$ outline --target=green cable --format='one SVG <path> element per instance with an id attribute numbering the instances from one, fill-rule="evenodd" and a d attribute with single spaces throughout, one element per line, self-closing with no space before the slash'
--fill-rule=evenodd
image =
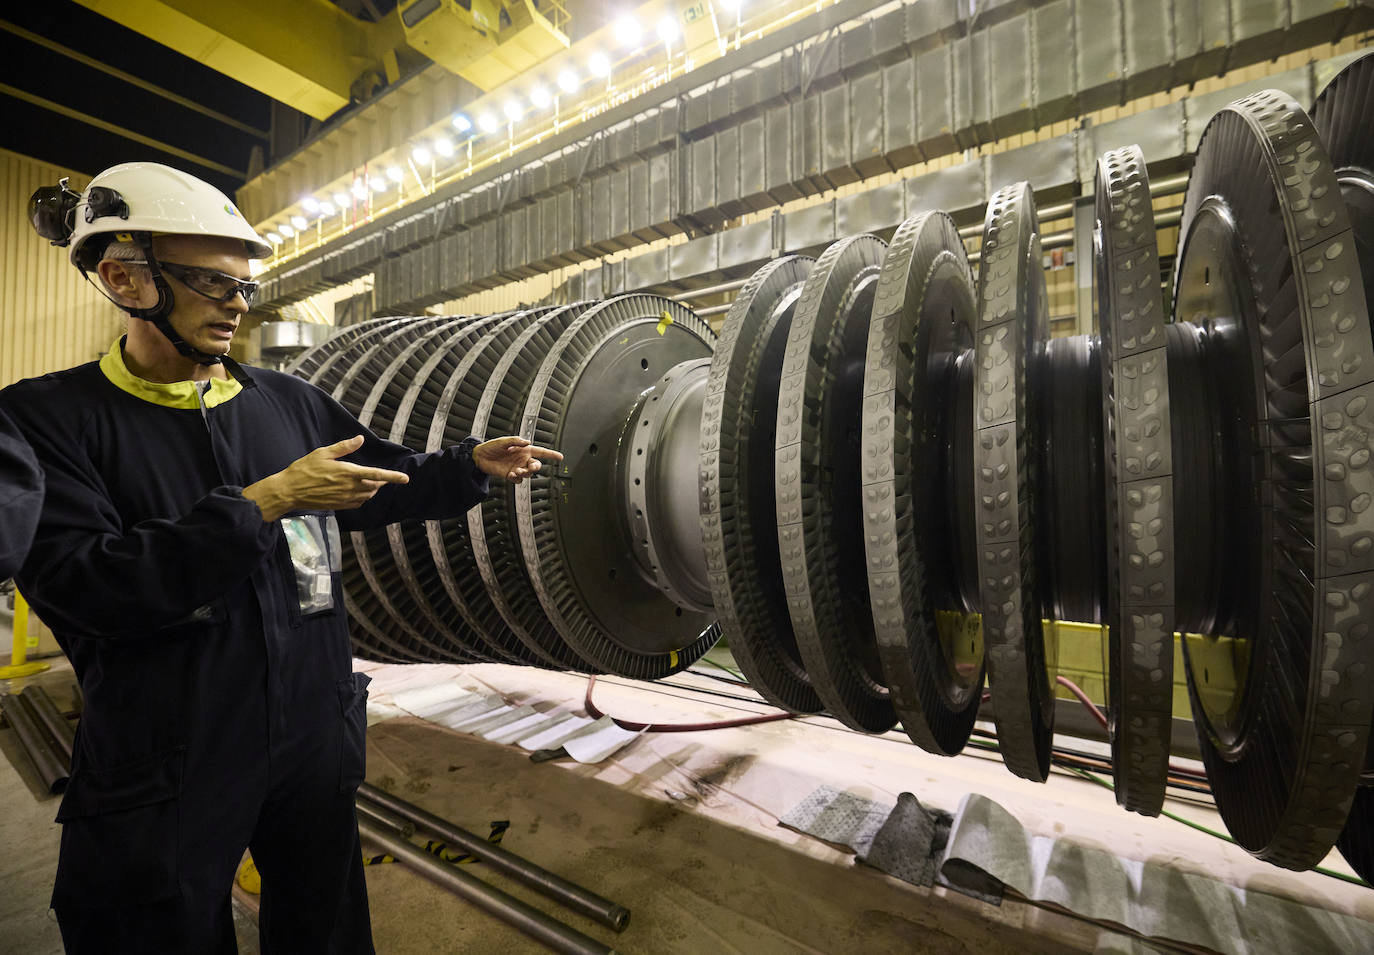
<path id="1" fill-rule="evenodd" d="M 748 682 L 743 674 L 722 664 L 703 656 L 699 661 L 713 666 L 729 674 L 742 682 Z"/>

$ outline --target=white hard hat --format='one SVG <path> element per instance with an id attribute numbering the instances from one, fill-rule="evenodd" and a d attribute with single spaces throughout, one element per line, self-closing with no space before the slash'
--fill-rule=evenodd
<path id="1" fill-rule="evenodd" d="M 92 236 L 141 231 L 156 234 L 182 234 L 224 237 L 243 240 L 250 258 L 262 258 L 271 254 L 272 249 L 245 220 L 231 200 L 218 189 L 193 176 L 172 167 L 152 162 L 131 162 L 110 167 L 93 178 L 73 211 L 69 254 L 73 264 L 82 265 L 78 255 Z"/>

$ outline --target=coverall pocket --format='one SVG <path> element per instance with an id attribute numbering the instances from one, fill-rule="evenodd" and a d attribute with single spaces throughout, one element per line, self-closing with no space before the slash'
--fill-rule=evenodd
<path id="1" fill-rule="evenodd" d="M 181 788 L 184 746 L 160 754 L 107 769 L 79 771 L 71 777 L 56 820 L 64 826 L 52 901 L 53 907 L 148 903 L 179 896 L 179 797 Z"/>
<path id="2" fill-rule="evenodd" d="M 342 713 L 342 726 L 340 756 L 339 793 L 354 793 L 365 777 L 365 749 L 367 688 L 371 681 L 370 677 L 362 673 L 353 673 L 346 679 L 339 681 L 336 685 Z"/>

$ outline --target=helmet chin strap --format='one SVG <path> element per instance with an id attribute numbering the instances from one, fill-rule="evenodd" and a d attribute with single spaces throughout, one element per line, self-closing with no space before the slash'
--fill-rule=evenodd
<path id="1" fill-rule="evenodd" d="M 151 234 L 146 232 L 133 233 L 133 240 L 143 251 L 145 263 L 150 270 L 158 296 L 158 303 L 148 308 L 137 308 L 121 305 L 131 316 L 149 321 L 156 327 L 181 355 L 200 365 L 209 366 L 221 364 L 224 357 L 199 351 L 184 340 L 171 325 L 169 318 L 174 306 L 173 293 L 161 271 L 154 255 Z"/>

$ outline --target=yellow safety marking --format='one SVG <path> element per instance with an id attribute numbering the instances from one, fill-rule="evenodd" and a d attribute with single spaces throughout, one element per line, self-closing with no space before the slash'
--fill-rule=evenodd
<path id="1" fill-rule="evenodd" d="M 249 893 L 257 895 L 261 894 L 261 877 L 251 856 L 244 860 L 239 869 L 236 878 L 238 885 Z"/>
<path id="2" fill-rule="evenodd" d="M 670 666 L 675 668 L 678 664 L 678 652 L 675 650 L 669 650 L 670 662 Z"/>
<path id="3" fill-rule="evenodd" d="M 12 644 L 11 663 L 0 668 L 0 679 L 15 679 L 34 675 L 50 668 L 48 663 L 40 661 L 29 661 L 27 657 L 38 649 L 39 639 L 39 630 L 29 625 L 29 610 L 27 602 L 17 588 L 14 597 L 14 614 L 12 628 Z"/>
<path id="4" fill-rule="evenodd" d="M 661 336 L 665 335 L 666 331 L 670 325 L 674 324 L 674 320 L 668 311 L 664 309 L 661 318 L 656 327 L 657 333 Z"/>

